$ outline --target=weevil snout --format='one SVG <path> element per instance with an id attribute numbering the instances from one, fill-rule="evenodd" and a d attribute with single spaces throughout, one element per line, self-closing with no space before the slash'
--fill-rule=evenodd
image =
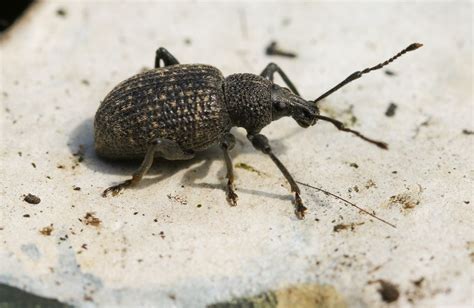
<path id="1" fill-rule="evenodd" d="M 293 93 L 289 89 L 273 84 L 271 92 L 272 110 L 272 120 L 274 121 L 285 116 L 291 116 L 301 127 L 305 128 L 313 125 L 316 123 L 319 110 L 314 102 L 308 101 Z"/>

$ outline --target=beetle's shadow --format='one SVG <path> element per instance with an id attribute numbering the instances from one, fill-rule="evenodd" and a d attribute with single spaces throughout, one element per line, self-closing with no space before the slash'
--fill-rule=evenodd
<path id="1" fill-rule="evenodd" d="M 185 169 L 187 170 L 180 181 L 182 185 L 207 189 L 217 189 L 226 190 L 226 169 L 223 157 L 222 151 L 217 145 L 205 151 L 197 153 L 193 159 L 182 161 L 171 161 L 159 158 L 155 160 L 147 175 L 153 175 L 142 180 L 136 189 L 140 189 L 155 184 L 172 176 L 179 171 Z M 131 161 L 111 160 L 100 158 L 96 153 L 94 147 L 93 118 L 90 118 L 85 120 L 73 130 L 70 136 L 68 144 L 71 154 L 81 157 L 81 165 L 96 172 L 126 176 L 130 176 L 139 166 L 142 161 Z M 246 137 L 240 130 L 231 130 L 236 138 L 236 145 L 230 154 L 234 162 L 240 153 L 257 153 Z M 220 184 L 198 182 L 208 176 L 211 165 L 218 160 L 221 164 L 216 176 L 222 180 Z M 274 194 L 240 187 L 239 192 L 285 200 L 291 199 L 291 196 L 287 194 Z M 280 140 L 271 140 L 273 150 L 277 154 L 284 153 L 287 149 Z M 267 159 L 264 154 L 258 153 L 263 159 Z"/>

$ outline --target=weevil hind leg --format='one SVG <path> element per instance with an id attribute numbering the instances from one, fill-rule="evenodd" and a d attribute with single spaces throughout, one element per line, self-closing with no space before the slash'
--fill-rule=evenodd
<path id="1" fill-rule="evenodd" d="M 260 75 L 261 76 L 266 78 L 273 82 L 274 78 L 274 74 L 277 73 L 279 74 L 285 83 L 295 95 L 300 95 L 296 88 L 291 81 L 280 67 L 276 64 L 272 62 L 265 67 L 265 68 Z"/>
<path id="2" fill-rule="evenodd" d="M 251 142 L 254 147 L 258 150 L 269 156 L 275 164 L 279 169 L 289 183 L 292 191 L 295 195 L 295 214 L 299 219 L 303 219 L 305 216 L 305 212 L 307 209 L 303 204 L 300 194 L 300 189 L 295 181 L 289 172 L 280 160 L 274 154 L 267 138 L 267 137 L 261 134 L 249 134 L 247 137 Z"/>
<path id="3" fill-rule="evenodd" d="M 155 68 L 157 68 L 161 67 L 160 64 L 160 60 L 162 60 L 164 64 L 164 66 L 175 65 L 179 64 L 179 62 L 168 50 L 163 47 L 161 47 L 156 51 L 155 58 Z"/>
<path id="4" fill-rule="evenodd" d="M 194 153 L 185 151 L 174 141 L 167 139 L 158 138 L 149 145 L 143 161 L 138 169 L 133 173 L 132 178 L 125 181 L 117 185 L 112 186 L 106 189 L 102 194 L 103 198 L 109 195 L 116 196 L 126 188 L 137 185 L 150 168 L 155 157 L 162 157 L 169 160 L 187 160 L 194 157 Z"/>
<path id="5" fill-rule="evenodd" d="M 220 145 L 223 152 L 226 165 L 227 173 L 226 178 L 227 176 L 227 200 L 232 207 L 237 205 L 238 196 L 235 192 L 234 187 L 234 174 L 232 162 L 229 151 L 234 147 L 235 143 L 235 137 L 229 133 L 224 136 L 223 140 Z"/>

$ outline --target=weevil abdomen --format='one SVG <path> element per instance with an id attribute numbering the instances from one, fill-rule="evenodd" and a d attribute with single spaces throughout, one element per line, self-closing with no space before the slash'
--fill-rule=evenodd
<path id="1" fill-rule="evenodd" d="M 122 82 L 109 93 L 101 104 L 96 114 L 94 125 L 95 131 L 95 145 L 98 155 L 105 157 L 119 159 L 126 159 L 143 158 L 150 142 L 158 138 L 164 138 L 172 140 L 179 144 L 184 151 L 198 151 L 203 150 L 220 141 L 224 133 L 230 129 L 231 123 L 225 107 L 223 88 L 224 78 L 219 70 L 211 66 L 196 64 L 183 64 L 154 69 L 136 75 Z"/>

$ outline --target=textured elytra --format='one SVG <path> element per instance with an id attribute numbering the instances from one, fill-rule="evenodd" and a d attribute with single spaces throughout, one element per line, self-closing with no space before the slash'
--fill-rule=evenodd
<path id="1" fill-rule="evenodd" d="M 105 157 L 121 159 L 140 158 L 144 156 L 149 144 L 158 138 L 165 138 L 175 141 L 184 151 L 198 151 L 203 150 L 219 142 L 231 126 L 229 117 L 225 107 L 223 89 L 224 78 L 219 70 L 211 66 L 195 64 L 191 65 L 183 64 L 154 69 L 134 76 L 122 82 L 109 93 L 101 104 L 96 114 L 94 126 L 95 130 L 95 146 L 98 154 Z"/>

